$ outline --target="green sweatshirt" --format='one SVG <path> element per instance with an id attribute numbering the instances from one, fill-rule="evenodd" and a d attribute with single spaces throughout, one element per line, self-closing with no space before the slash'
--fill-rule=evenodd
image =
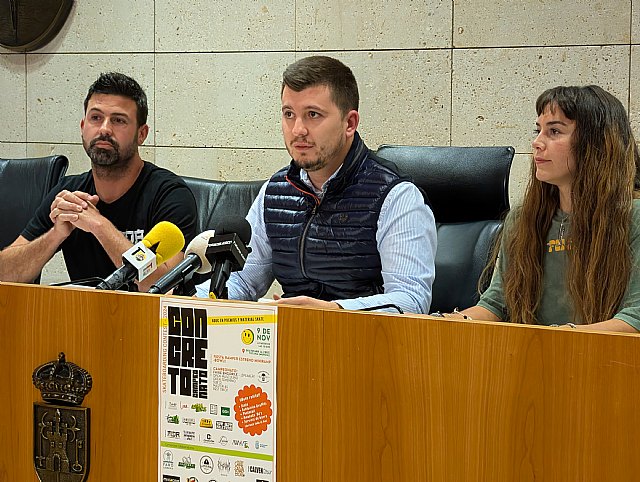
<path id="1" fill-rule="evenodd" d="M 566 288 L 565 275 L 567 260 L 565 239 L 571 220 L 571 216 L 558 210 L 554 217 L 547 236 L 547 247 L 543 261 L 543 289 L 540 304 L 536 315 L 538 323 L 544 325 L 572 323 L 581 324 L 584 322 L 575 316 L 572 302 Z M 623 321 L 640 331 L 640 200 L 634 200 L 632 212 L 632 223 L 630 233 L 630 243 L 632 258 L 632 269 L 628 287 L 618 312 L 612 317 Z M 489 287 L 481 296 L 478 305 L 492 312 L 502 320 L 509 321 L 504 300 L 502 277 L 505 260 L 502 249 Z M 602 289 L 606 289 L 606 280 L 602 279 Z M 510 224 L 508 218 L 506 224 Z"/>

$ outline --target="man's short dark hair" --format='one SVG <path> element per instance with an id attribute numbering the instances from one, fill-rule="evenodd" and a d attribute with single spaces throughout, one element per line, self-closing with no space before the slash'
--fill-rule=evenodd
<path id="1" fill-rule="evenodd" d="M 147 123 L 148 107 L 146 94 L 136 80 L 121 73 L 115 72 L 102 73 L 96 81 L 90 87 L 84 102 L 84 110 L 86 114 L 89 99 L 95 94 L 117 95 L 132 99 L 136 103 L 137 109 L 137 119 L 138 127 Z"/>
<path id="2" fill-rule="evenodd" d="M 296 92 L 300 92 L 304 89 L 318 85 L 326 85 L 330 90 L 332 99 L 344 116 L 351 110 L 358 110 L 359 104 L 359 94 L 356 80 L 350 68 L 338 60 L 327 56 L 311 56 L 299 60 L 287 67 L 283 74 L 283 79 L 281 91 L 281 96 L 285 86 Z"/>

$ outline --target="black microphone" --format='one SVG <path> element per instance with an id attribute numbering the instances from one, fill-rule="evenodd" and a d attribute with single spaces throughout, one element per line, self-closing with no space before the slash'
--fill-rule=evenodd
<path id="1" fill-rule="evenodd" d="M 149 290 L 148 293 L 159 294 L 164 294 L 181 284 L 185 287 L 181 293 L 181 295 L 190 296 L 196 293 L 195 285 L 190 282 L 194 273 L 207 274 L 213 269 L 206 256 L 206 251 L 208 247 L 209 241 L 215 234 L 215 230 L 209 230 L 199 234 L 190 242 L 185 251 L 185 259 L 157 281 Z"/>
<path id="2" fill-rule="evenodd" d="M 184 237 L 178 226 L 166 221 L 162 221 L 155 225 L 142 240 L 123 253 L 123 265 L 95 287 L 100 290 L 115 290 L 135 279 L 141 281 L 151 274 L 157 267 L 177 254 L 184 245 Z"/>
<path id="3" fill-rule="evenodd" d="M 206 252 L 206 256 L 212 266 L 212 271 L 209 297 L 216 299 L 227 299 L 228 295 L 226 284 L 232 271 L 240 271 L 244 266 L 250 249 L 247 245 L 251 237 L 251 228 L 246 219 L 238 217 L 229 217 L 224 219 L 222 226 L 217 229 L 215 235 L 210 241 Z"/>

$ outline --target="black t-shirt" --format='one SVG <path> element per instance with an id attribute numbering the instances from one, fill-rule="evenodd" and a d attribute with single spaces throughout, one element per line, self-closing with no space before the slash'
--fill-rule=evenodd
<path id="1" fill-rule="evenodd" d="M 132 187 L 121 197 L 112 203 L 98 202 L 97 209 L 105 217 L 134 244 L 138 242 L 160 221 L 169 221 L 180 228 L 185 238 L 185 246 L 195 237 L 197 210 L 194 196 L 181 178 L 169 171 L 145 161 L 144 166 Z M 93 277 L 105 278 L 116 269 L 105 250 L 93 235 L 76 228 L 61 245 L 69 277 L 73 281 Z M 49 217 L 51 205 L 56 195 L 63 190 L 80 191 L 96 195 L 96 189 L 91 171 L 79 175 L 67 176 L 49 192 L 21 235 L 30 241 L 46 233 L 54 225 Z"/>

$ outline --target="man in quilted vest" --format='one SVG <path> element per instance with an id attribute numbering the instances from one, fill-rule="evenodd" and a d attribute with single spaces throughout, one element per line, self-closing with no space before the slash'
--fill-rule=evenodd
<path id="1" fill-rule="evenodd" d="M 359 120 L 359 97 L 357 83 L 351 70 L 338 60 L 323 55 L 303 58 L 289 66 L 284 73 L 281 93 L 282 107 L 282 129 L 286 147 L 292 159 L 289 165 L 276 173 L 263 186 L 247 216 L 252 229 L 251 252 L 242 271 L 233 273 L 227 284 L 230 299 L 255 300 L 265 295 L 275 278 L 282 285 L 283 294 L 273 296 L 280 304 L 312 306 L 322 308 L 427 313 L 430 306 L 436 244 L 436 231 L 433 214 L 422 192 L 391 163 L 379 158 L 367 148 L 357 131 Z"/>

